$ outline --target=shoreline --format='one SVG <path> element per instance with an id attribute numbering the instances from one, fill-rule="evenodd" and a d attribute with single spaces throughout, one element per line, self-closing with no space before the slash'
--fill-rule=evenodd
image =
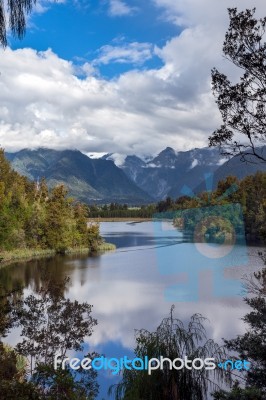
<path id="1" fill-rule="evenodd" d="M 57 255 L 56 251 L 51 249 L 16 249 L 11 251 L 6 251 L 0 252 L 0 268 L 7 266 L 13 263 L 20 262 L 25 262 L 38 259 L 53 257 Z M 74 255 L 90 253 L 90 248 L 79 247 L 77 248 L 71 248 L 66 250 L 65 255 Z M 113 251 L 117 248 L 113 243 L 106 243 L 104 242 L 98 246 L 96 253 L 98 252 Z"/>

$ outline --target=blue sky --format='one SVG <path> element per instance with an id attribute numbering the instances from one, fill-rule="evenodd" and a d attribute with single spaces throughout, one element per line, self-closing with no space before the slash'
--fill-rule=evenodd
<path id="1" fill-rule="evenodd" d="M 135 154 L 140 156 L 155 155 L 168 146 L 180 151 L 208 145 L 208 136 L 221 125 L 221 118 L 211 88 L 211 70 L 214 66 L 237 82 L 240 75 L 238 70 L 222 57 L 222 46 L 229 21 L 227 7 L 237 6 L 239 10 L 256 7 L 256 17 L 266 16 L 266 4 L 264 0 L 141 0 L 39 0 L 34 11 L 29 17 L 26 36 L 21 42 L 9 36 L 9 47 L 0 50 L 0 144 L 8 151 L 16 151 L 24 147 L 35 148 L 42 146 L 57 149 L 75 148 L 87 153 L 115 153 L 120 162 L 126 154 Z"/>
<path id="2" fill-rule="evenodd" d="M 98 65 L 99 72 L 106 78 L 112 78 L 132 68 L 144 69 L 151 68 L 158 68 L 163 65 L 161 59 L 153 54 L 153 46 L 163 47 L 168 40 L 180 32 L 181 28 L 163 18 L 162 9 L 156 7 L 152 1 L 130 1 L 126 3 L 117 1 L 116 8 L 113 12 L 109 1 L 95 1 L 88 2 L 68 1 L 64 3 L 48 3 L 46 12 L 34 13 L 30 18 L 30 23 L 26 35 L 22 41 L 9 38 L 12 49 L 30 47 L 40 51 L 44 51 L 50 48 L 60 57 L 78 63 L 87 61 L 91 62 L 99 57 L 104 46 L 120 47 L 135 43 L 150 45 L 151 57 L 135 63 L 129 59 L 122 61 L 115 59 L 110 63 Z"/>

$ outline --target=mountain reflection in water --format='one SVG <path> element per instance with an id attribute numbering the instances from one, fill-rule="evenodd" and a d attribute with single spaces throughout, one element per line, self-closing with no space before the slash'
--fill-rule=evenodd
<path id="1" fill-rule="evenodd" d="M 66 296 L 72 299 L 76 299 L 80 302 L 86 301 L 93 305 L 93 316 L 98 320 L 98 324 L 88 342 L 85 349 L 95 350 L 99 353 L 104 353 L 106 357 L 121 357 L 125 355 L 132 357 L 134 345 L 134 329 L 142 329 L 155 330 L 163 318 L 168 315 L 171 305 L 164 295 L 165 288 L 172 284 L 176 284 L 186 277 L 172 274 L 162 274 L 158 266 L 158 254 L 171 247 L 176 252 L 176 257 L 195 251 L 194 244 L 185 241 L 181 233 L 176 231 L 170 232 L 166 230 L 165 235 L 155 230 L 153 222 L 146 222 L 135 224 L 123 222 L 106 222 L 101 224 L 101 232 L 107 242 L 115 243 L 117 247 L 116 251 L 88 257 L 84 255 L 76 256 L 57 256 L 49 259 L 37 260 L 25 263 L 21 262 L 0 270 L 0 281 L 3 287 L 9 290 L 19 286 L 23 286 L 27 294 L 41 287 L 43 272 L 51 272 L 54 281 L 62 281 L 66 275 L 72 280 L 66 290 Z M 242 298 L 243 293 L 237 293 L 232 297 L 215 297 L 210 289 L 212 282 L 211 272 L 207 269 L 202 271 L 199 276 L 201 286 L 200 295 L 198 301 L 176 302 L 175 315 L 185 323 L 193 313 L 200 313 L 210 320 L 205 324 L 209 336 L 218 342 L 222 342 L 221 338 L 231 338 L 245 330 L 241 317 L 246 313 L 247 307 Z M 248 247 L 248 265 L 225 269 L 225 274 L 227 278 L 241 279 L 245 274 L 250 274 L 264 265 L 258 254 L 259 247 Z M 100 373 L 101 392 L 98 399 L 107 398 L 106 390 L 115 380 L 110 374 Z M 19 330 L 13 330 L 6 340 L 11 344 L 15 344 L 19 338 Z"/>

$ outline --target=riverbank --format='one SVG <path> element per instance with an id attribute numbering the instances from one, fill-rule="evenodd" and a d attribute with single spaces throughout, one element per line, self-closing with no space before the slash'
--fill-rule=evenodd
<path id="1" fill-rule="evenodd" d="M 116 249 L 116 247 L 114 244 L 110 243 L 103 242 L 102 244 L 98 245 L 98 247 L 96 251 L 95 251 L 96 253 L 106 251 L 112 251 Z M 81 247 L 79 248 L 72 248 L 67 250 L 65 254 L 88 254 L 92 251 L 88 248 Z"/>
<path id="2" fill-rule="evenodd" d="M 39 259 L 43 258 L 52 257 L 56 255 L 56 251 L 51 249 L 16 249 L 11 251 L 2 251 L 0 254 L 0 267 L 8 265 L 15 262 L 24 261 L 29 261 L 35 259 Z M 76 248 L 72 248 L 68 249 L 65 253 L 66 255 L 70 254 L 74 255 L 77 254 L 89 254 L 91 249 L 82 247 L 78 247 Z M 97 251 L 98 252 L 110 251 L 114 251 L 117 247 L 113 244 L 104 242 L 98 246 Z"/>
<path id="3" fill-rule="evenodd" d="M 0 254 L 0 266 L 5 265 L 8 263 L 12 262 L 21 261 L 25 261 L 37 258 L 41 258 L 55 256 L 56 253 L 55 250 L 47 249 L 15 249 L 11 251 L 2 251 Z"/>

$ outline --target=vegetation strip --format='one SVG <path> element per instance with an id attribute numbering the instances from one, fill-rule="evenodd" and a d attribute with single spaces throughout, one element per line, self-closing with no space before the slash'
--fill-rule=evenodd
<path id="1" fill-rule="evenodd" d="M 37 259 L 49 257 L 56 255 L 56 251 L 49 249 L 45 250 L 41 249 L 16 249 L 14 250 L 1 252 L 0 259 L 0 267 L 2 267 L 18 261 L 29 261 L 33 259 Z M 71 248 L 66 250 L 65 254 L 90 254 L 90 248 L 86 247 L 81 247 L 79 248 Z M 102 242 L 104 243 L 98 245 L 97 252 L 109 251 L 113 251 L 117 248 L 113 243 L 108 243 Z"/>

